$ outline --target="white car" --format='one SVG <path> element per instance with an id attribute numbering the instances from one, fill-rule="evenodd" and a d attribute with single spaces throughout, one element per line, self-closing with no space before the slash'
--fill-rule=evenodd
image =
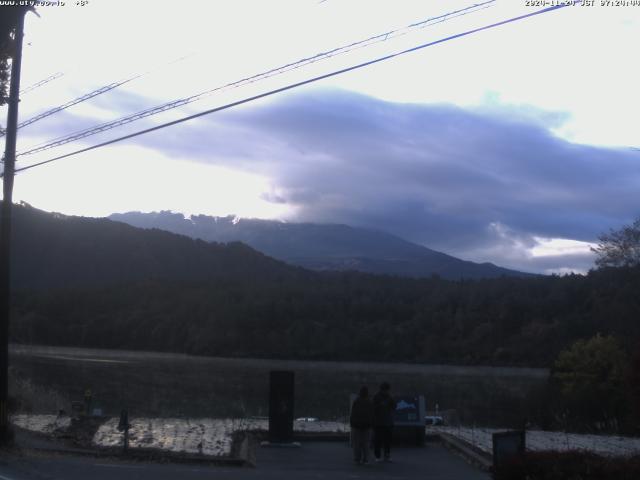
<path id="1" fill-rule="evenodd" d="M 426 416 L 424 417 L 425 423 L 425 425 L 443 425 L 444 423 L 444 419 L 440 416 Z"/>

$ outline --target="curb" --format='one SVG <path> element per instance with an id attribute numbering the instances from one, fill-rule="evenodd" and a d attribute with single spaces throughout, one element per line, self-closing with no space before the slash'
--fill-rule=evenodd
<path id="1" fill-rule="evenodd" d="M 257 440 L 254 435 L 249 434 L 245 434 L 241 441 L 239 443 L 235 451 L 235 457 L 245 463 L 241 466 L 256 467 L 256 459 L 257 455 L 256 451 L 257 447 Z"/>
<path id="2" fill-rule="evenodd" d="M 350 433 L 340 433 L 330 432 L 326 433 L 320 432 L 294 432 L 293 437 L 294 441 L 319 441 L 342 442 L 348 442 L 350 438 Z"/>
<path id="3" fill-rule="evenodd" d="M 98 449 L 94 450 L 47 447 L 21 447 L 20 450 L 24 452 L 35 452 L 60 455 L 82 456 L 86 457 L 103 458 L 109 458 L 122 461 L 133 460 L 153 461 L 159 463 L 182 463 L 203 464 L 240 467 L 251 466 L 255 465 L 249 460 L 249 454 L 246 458 L 238 457 L 211 457 L 175 452 L 171 452 L 138 448 L 134 449 L 130 449 L 127 453 L 123 453 L 121 449 Z"/>
<path id="4" fill-rule="evenodd" d="M 484 471 L 490 471 L 493 465 L 493 461 L 492 456 L 477 449 L 467 442 L 445 433 L 438 433 L 437 436 L 442 444 L 451 450 L 455 450 L 459 454 L 464 457 L 467 461 Z"/>

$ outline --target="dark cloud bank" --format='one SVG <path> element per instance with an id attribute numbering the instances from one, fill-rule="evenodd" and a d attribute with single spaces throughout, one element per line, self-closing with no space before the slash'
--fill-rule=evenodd
<path id="1" fill-rule="evenodd" d="M 468 110 L 449 105 L 423 105 L 390 103 L 349 92 L 330 90 L 310 90 L 221 113 L 146 137 L 141 141 L 166 153 L 265 174 L 272 179 L 275 190 L 264 198 L 297 206 L 296 221 L 343 223 L 385 230 L 430 247 L 473 261 L 489 261 L 512 268 L 539 272 L 564 268 L 588 270 L 593 264 L 590 254 L 530 258 L 525 251 L 536 244 L 534 237 L 542 237 L 594 241 L 599 234 L 629 221 L 639 214 L 637 195 L 640 184 L 640 153 L 629 149 L 615 149 L 573 144 L 554 136 L 544 125 L 548 117 L 553 127 L 562 116 L 541 112 L 540 118 L 533 118 L 531 109 L 519 115 L 515 109 Z"/>

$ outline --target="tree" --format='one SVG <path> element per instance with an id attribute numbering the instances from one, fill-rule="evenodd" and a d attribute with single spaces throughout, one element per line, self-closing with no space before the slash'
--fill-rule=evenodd
<path id="1" fill-rule="evenodd" d="M 19 17 L 24 14 L 25 10 L 34 11 L 33 7 L 21 6 L 4 6 L 0 8 L 0 107 L 8 102 L 8 89 L 10 78 L 10 68 L 9 59 L 12 58 L 14 51 L 14 33 Z"/>
<path id="2" fill-rule="evenodd" d="M 0 16 L 0 106 L 5 104 L 8 99 L 8 85 L 10 74 L 9 63 L 13 50 L 13 35 L 19 14 L 23 11 L 22 7 L 4 6 Z"/>
<path id="3" fill-rule="evenodd" d="M 582 339 L 577 341 L 570 347 L 560 353 L 552 368 L 551 379 L 558 389 L 561 397 L 562 405 L 572 421 L 593 426 L 604 422 L 606 427 L 610 428 L 619 424 L 627 414 L 627 393 L 626 388 L 628 361 L 626 353 L 614 337 L 597 335 L 588 340 Z"/>
<path id="4" fill-rule="evenodd" d="M 640 433 L 640 341 L 637 341 L 635 350 L 632 355 L 629 372 L 629 380 L 630 390 L 629 394 L 631 407 L 634 433 L 636 434 Z"/>
<path id="5" fill-rule="evenodd" d="M 608 233 L 604 234 L 599 237 L 599 245 L 591 250 L 597 254 L 596 265 L 601 268 L 608 267 L 632 267 L 640 265 L 640 217 L 630 225 L 626 225 L 618 230 L 612 230 Z"/>

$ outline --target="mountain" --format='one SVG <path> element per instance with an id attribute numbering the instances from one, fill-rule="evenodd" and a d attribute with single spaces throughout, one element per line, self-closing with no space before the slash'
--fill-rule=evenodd
<path id="1" fill-rule="evenodd" d="M 160 230 L 147 230 L 102 218 L 77 217 L 45 212 L 23 204 L 15 205 L 13 212 L 12 249 L 12 282 L 15 289 L 90 288 L 152 281 L 191 282 L 206 281 L 220 278 L 232 280 L 249 277 L 269 280 L 284 275 L 290 276 L 305 275 L 309 273 L 268 257 L 239 242 L 225 244 L 211 243 Z"/>
<path id="2" fill-rule="evenodd" d="M 510 277 L 469 281 L 378 275 L 355 272 L 313 272 L 278 261 L 239 243 L 211 243 L 155 229 L 141 229 L 106 219 L 84 218 L 47 213 L 22 204 L 14 208 L 13 237 L 13 283 L 11 337 L 13 342 L 91 347 L 170 351 L 204 355 L 477 364 L 528 365 L 549 365 L 560 351 L 579 338 L 589 338 L 597 333 L 617 335 L 630 349 L 640 338 L 638 291 L 640 283 L 640 269 L 601 269 L 587 275 Z"/>
<path id="3" fill-rule="evenodd" d="M 133 212 L 110 215 L 110 219 L 141 228 L 156 228 L 207 241 L 225 242 L 240 241 L 269 256 L 291 264 L 315 270 L 352 270 L 370 273 L 397 275 L 411 277 L 428 277 L 435 275 L 448 279 L 468 278 L 472 279 L 531 275 L 503 268 L 490 263 L 476 263 L 460 259 L 407 241 L 385 232 L 335 224 L 287 223 L 276 221 L 253 219 L 239 219 L 233 216 L 215 217 L 201 215 L 186 217 L 179 213 L 163 211 L 151 213 Z"/>

